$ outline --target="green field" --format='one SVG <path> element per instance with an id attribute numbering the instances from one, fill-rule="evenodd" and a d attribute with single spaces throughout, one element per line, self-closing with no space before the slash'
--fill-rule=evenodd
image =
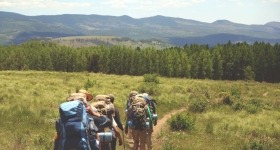
<path id="1" fill-rule="evenodd" d="M 178 131 L 168 130 L 154 136 L 154 149 L 161 149 L 219 150 L 230 149 L 255 149 L 253 150 L 271 149 L 275 150 L 280 148 L 279 139 L 280 141 L 280 84 L 260 83 L 256 82 L 234 81 L 220 81 L 157 77 L 159 78 L 158 91 L 150 96 L 158 101 L 157 109 L 159 118 L 173 110 L 178 109 L 184 106 L 188 106 L 188 109 L 182 115 L 189 113 L 191 117 L 195 118 L 194 130 Z M 2 117 L 0 118 L 1 132 L 0 149 L 35 150 L 53 149 L 53 138 L 55 134 L 54 122 L 59 116 L 58 108 L 60 103 L 64 102 L 69 93 L 74 92 L 78 89 L 83 88 L 90 82 L 94 85 L 87 90 L 94 95 L 111 93 L 115 95 L 115 106 L 119 108 L 122 120 L 125 112 L 125 105 L 129 92 L 133 90 L 143 89 L 144 80 L 143 76 L 112 75 L 98 74 L 85 72 L 79 73 L 53 72 L 29 71 L 0 71 L 0 112 Z M 123 147 L 117 147 L 118 150 L 123 149 Z"/>
<path id="2" fill-rule="evenodd" d="M 154 47 L 157 49 L 163 49 L 171 47 L 175 46 L 174 45 L 161 41 L 153 39 L 143 41 L 139 40 L 134 40 L 129 38 L 125 38 L 114 36 L 69 36 L 71 37 L 66 37 L 54 39 L 51 40 L 61 45 L 64 45 L 76 47 L 82 47 L 97 46 L 102 44 L 106 46 L 121 45 L 123 45 L 127 47 L 131 47 L 136 49 L 138 46 L 141 50 L 142 49 L 150 47 Z"/>

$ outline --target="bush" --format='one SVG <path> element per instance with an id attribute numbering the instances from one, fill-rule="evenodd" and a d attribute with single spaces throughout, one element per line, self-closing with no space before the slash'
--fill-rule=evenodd
<path id="1" fill-rule="evenodd" d="M 206 108 L 208 103 L 205 101 L 196 101 L 192 102 L 189 106 L 189 110 L 192 112 L 196 113 L 196 112 L 200 113 L 205 112 Z"/>
<path id="2" fill-rule="evenodd" d="M 221 92 L 220 94 L 221 100 L 223 104 L 232 105 L 233 103 L 233 101 L 232 101 L 228 92 Z"/>
<path id="3" fill-rule="evenodd" d="M 232 107 L 234 111 L 238 111 L 242 110 L 245 106 L 240 102 L 236 102 Z"/>
<path id="4" fill-rule="evenodd" d="M 143 93 L 148 93 L 150 95 L 160 95 L 161 91 L 160 93 L 160 89 L 158 85 L 154 83 L 142 83 L 138 88 L 138 92 Z"/>
<path id="5" fill-rule="evenodd" d="M 158 84 L 159 84 L 159 79 L 157 75 L 158 74 L 145 74 L 143 75 L 144 79 L 143 82 L 152 82 Z"/>
<path id="6" fill-rule="evenodd" d="M 195 118 L 191 117 L 189 113 L 185 114 L 177 114 L 174 116 L 172 116 L 168 122 L 171 130 L 175 131 L 184 130 L 193 130 L 195 125 Z"/>

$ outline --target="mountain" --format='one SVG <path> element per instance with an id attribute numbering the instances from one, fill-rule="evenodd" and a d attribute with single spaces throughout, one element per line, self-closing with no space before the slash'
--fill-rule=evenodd
<path id="1" fill-rule="evenodd" d="M 158 39 L 175 45 L 182 46 L 193 43 L 215 45 L 218 43 L 222 44 L 230 40 L 233 42 L 245 41 L 248 43 L 253 43 L 256 41 L 270 42 L 271 44 L 280 43 L 280 22 L 269 22 L 263 25 L 248 25 L 231 22 L 227 20 L 218 20 L 212 23 L 207 23 L 194 20 L 161 16 L 161 15 L 138 19 L 127 16 L 117 16 L 87 15 L 68 14 L 60 15 L 51 15 L 27 16 L 15 13 L 0 11 L 0 44 L 5 45 L 12 44 L 10 43 L 18 44 L 31 38 L 38 37 L 50 37 L 55 38 L 59 37 L 76 36 L 88 35 L 111 36 L 128 37 L 136 40 L 149 39 Z"/>

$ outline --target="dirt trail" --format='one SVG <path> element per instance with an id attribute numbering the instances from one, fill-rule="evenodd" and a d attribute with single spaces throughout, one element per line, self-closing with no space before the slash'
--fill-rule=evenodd
<path id="1" fill-rule="evenodd" d="M 162 131 L 164 131 L 168 129 L 167 122 L 167 121 L 171 116 L 181 112 L 187 109 L 186 107 L 182 107 L 181 109 L 177 109 L 172 111 L 169 113 L 165 115 L 160 119 L 157 121 L 157 125 L 153 127 L 153 134 L 152 136 L 154 142 L 155 140 L 155 136 L 161 132 Z M 129 139 L 127 135 L 125 138 L 126 141 L 129 145 L 129 149 L 132 149 L 133 147 L 133 141 L 130 137 Z"/>

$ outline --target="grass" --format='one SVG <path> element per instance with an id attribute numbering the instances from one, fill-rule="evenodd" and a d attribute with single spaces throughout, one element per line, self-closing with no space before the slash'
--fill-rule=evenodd
<path id="1" fill-rule="evenodd" d="M 160 94 L 150 96 L 158 102 L 157 109 L 159 120 L 165 114 L 181 107 L 190 105 L 194 103 L 200 105 L 197 101 L 202 101 L 206 102 L 205 111 L 199 112 L 193 112 L 186 110 L 183 114 L 190 112 L 190 116 L 196 118 L 194 130 L 190 131 L 163 131 L 158 135 L 154 135 L 155 140 L 154 145 L 155 150 L 162 149 L 203 149 L 207 150 L 238 149 L 279 149 L 280 129 L 279 120 L 280 122 L 280 84 L 237 81 L 224 81 L 202 80 L 171 78 L 159 77 L 159 84 Z M 25 150 L 52 149 L 55 132 L 54 122 L 59 116 L 58 108 L 60 103 L 64 102 L 68 94 L 82 88 L 88 80 L 95 81 L 93 86 L 87 90 L 94 95 L 111 93 L 115 95 L 115 105 L 120 111 L 121 119 L 124 117 L 125 105 L 129 92 L 137 89 L 143 82 L 143 76 L 109 75 L 84 72 L 78 73 L 54 72 L 28 71 L 0 71 L 0 113 L 2 117 L 0 119 L 1 132 L 0 149 L 14 149 Z M 232 104 L 223 103 L 223 94 L 228 94 Z M 240 109 L 235 109 L 238 108 L 236 103 L 240 104 Z M 252 113 L 252 108 L 258 108 Z M 123 147 L 118 146 L 117 149 L 123 149 Z"/>
<path id="2" fill-rule="evenodd" d="M 102 44 L 107 46 L 118 45 L 123 45 L 127 47 L 137 48 L 138 46 L 141 50 L 142 49 L 150 47 L 154 47 L 157 49 L 161 49 L 168 48 L 174 46 L 174 45 L 169 44 L 169 43 L 152 40 L 149 42 L 138 41 L 130 39 L 122 39 L 121 37 L 111 36 L 69 36 L 71 37 L 66 37 L 54 39 L 52 40 L 57 43 L 63 45 L 67 45 L 75 47 L 85 47 L 101 45 Z M 120 40 L 115 40 L 118 39 Z"/>

